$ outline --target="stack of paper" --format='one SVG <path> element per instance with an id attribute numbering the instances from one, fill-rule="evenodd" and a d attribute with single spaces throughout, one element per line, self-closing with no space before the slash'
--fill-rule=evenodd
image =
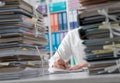
<path id="1" fill-rule="evenodd" d="M 120 9 L 119 4 L 120 6 L 120 1 L 116 1 L 108 3 L 107 3 L 108 0 L 90 1 L 90 0 L 81 0 L 81 4 L 83 1 L 87 3 L 88 1 L 89 3 L 96 2 L 94 3 L 96 6 L 97 2 L 103 2 L 105 1 L 106 3 L 101 4 L 100 3 L 98 8 L 98 6 L 94 7 L 96 8 L 90 9 L 89 8 L 83 11 L 82 12 L 79 16 L 79 23 L 82 28 L 81 30 L 80 28 L 80 33 L 81 39 L 85 40 L 83 42 L 83 43 L 86 47 L 85 50 L 86 56 L 83 58 L 90 63 L 89 67 L 88 67 L 90 75 L 91 74 L 101 74 L 118 73 L 118 72 L 120 73 L 118 70 L 119 70 L 119 66 L 118 65 L 120 64 L 118 59 L 120 58 L 120 52 L 119 54 L 120 48 L 119 46 L 120 42 L 120 34 L 119 36 L 120 30 L 120 22 L 119 24 L 120 18 Z M 107 14 L 118 20 L 118 22 L 114 20 L 110 19 L 109 18 L 109 23 L 106 24 L 105 25 L 107 16 L 100 14 L 101 13 L 97 11 L 101 11 L 102 10 L 106 10 Z M 113 67 L 117 65 L 117 68 L 116 66 L 114 70 Z M 114 37 L 111 37 L 111 33 L 112 35 Z M 111 28 L 112 32 L 110 30 Z M 102 5 L 104 4 L 104 6 Z M 91 5 L 92 7 L 92 4 Z"/>
<path id="2" fill-rule="evenodd" d="M 52 72 L 49 73 L 56 74 L 66 73 L 70 73 L 81 72 L 85 70 L 83 69 L 73 70 L 65 69 L 67 70 L 55 68 L 50 68 L 48 69 Z"/>
<path id="3" fill-rule="evenodd" d="M 23 78 L 34 77 L 42 75 L 44 75 L 43 71 L 45 67 L 49 63 L 45 64 L 45 63 L 43 59 L 44 56 L 42 55 L 46 55 L 45 49 L 44 45 L 48 42 L 47 41 L 45 37 L 45 28 L 43 24 L 43 16 L 41 12 L 35 9 L 30 5 L 22 0 L 0 0 L 0 1 L 2 4 L 0 6 L 0 80 L 9 79 Z"/>
<path id="4" fill-rule="evenodd" d="M 113 4 L 114 1 L 118 1 L 119 3 L 119 0 L 91 0 L 93 1 L 89 0 L 79 0 L 80 6 L 82 6 L 78 9 L 83 9 L 86 8 L 84 9 L 89 8 L 91 9 L 93 7 L 94 9 L 95 6 L 100 7 L 100 4 L 102 4 L 102 6 L 109 5 L 107 4 L 112 2 Z M 84 7 L 85 8 L 83 8 L 83 7 Z M 95 7 L 95 9 L 96 9 L 96 8 Z"/>

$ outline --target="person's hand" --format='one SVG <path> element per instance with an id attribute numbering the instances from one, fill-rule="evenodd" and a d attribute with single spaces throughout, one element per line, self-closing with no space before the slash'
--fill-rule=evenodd
<path id="1" fill-rule="evenodd" d="M 68 69 L 71 70 L 76 70 L 80 69 L 84 67 L 87 67 L 89 65 L 86 63 L 82 63 L 84 64 L 79 64 L 74 66 Z"/>
<path id="2" fill-rule="evenodd" d="M 60 69 L 66 69 L 68 67 L 68 63 L 66 62 L 61 58 L 59 58 L 56 62 L 55 60 L 53 67 Z"/>

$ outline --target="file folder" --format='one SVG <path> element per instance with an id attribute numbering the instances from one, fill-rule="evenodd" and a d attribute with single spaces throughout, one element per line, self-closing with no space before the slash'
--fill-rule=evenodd
<path id="1" fill-rule="evenodd" d="M 63 28 L 62 16 L 62 14 L 60 13 L 58 13 L 58 18 L 59 22 L 58 20 L 59 24 L 59 30 L 62 30 Z"/>
<path id="2" fill-rule="evenodd" d="M 62 13 L 63 25 L 63 29 L 61 30 L 67 30 L 68 26 L 67 28 L 67 13 L 65 12 Z"/>
<path id="3" fill-rule="evenodd" d="M 56 37 L 56 45 L 58 49 L 58 45 L 59 46 L 61 42 L 60 37 L 61 32 L 57 32 L 56 35 L 55 39 Z"/>
<path id="4" fill-rule="evenodd" d="M 59 29 L 58 22 L 58 14 L 56 12 L 54 15 L 54 31 L 58 31 L 59 30 L 58 27 Z"/>
<path id="5" fill-rule="evenodd" d="M 51 26 L 51 31 L 54 32 L 54 14 L 50 14 L 50 18 Z"/>

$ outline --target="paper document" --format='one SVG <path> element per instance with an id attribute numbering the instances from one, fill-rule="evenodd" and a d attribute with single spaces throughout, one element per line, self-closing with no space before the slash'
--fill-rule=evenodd
<path id="1" fill-rule="evenodd" d="M 50 68 L 49 70 L 51 74 L 56 74 L 65 73 L 69 73 L 80 72 L 84 71 L 84 69 L 72 70 L 67 70 L 55 68 Z"/>

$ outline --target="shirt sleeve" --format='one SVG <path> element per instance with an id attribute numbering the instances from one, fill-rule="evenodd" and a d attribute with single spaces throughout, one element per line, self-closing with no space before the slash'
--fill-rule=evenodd
<path id="1" fill-rule="evenodd" d="M 61 57 L 63 60 L 68 61 L 70 59 L 71 51 L 70 37 L 70 33 L 72 32 L 68 32 L 67 34 L 62 41 L 54 55 L 50 58 L 49 63 L 49 67 L 53 67 L 52 66 L 57 59 Z"/>

